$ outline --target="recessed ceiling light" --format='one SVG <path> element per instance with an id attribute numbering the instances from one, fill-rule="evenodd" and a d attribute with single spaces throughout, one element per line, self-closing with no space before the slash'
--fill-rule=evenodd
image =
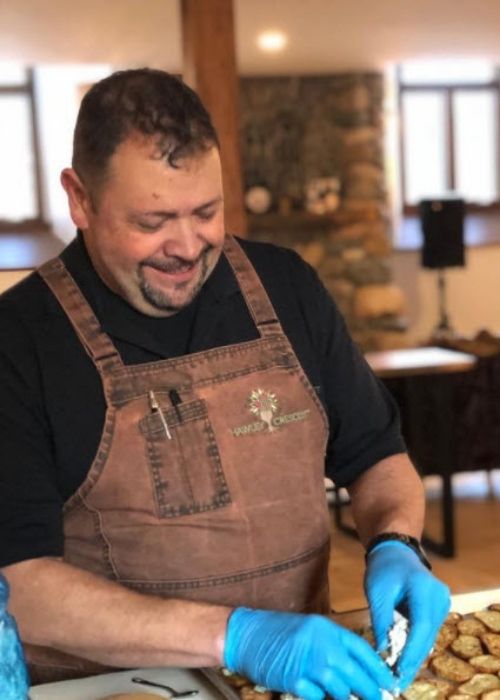
<path id="1" fill-rule="evenodd" d="M 271 52 L 278 52 L 284 49 L 288 42 L 288 38 L 286 34 L 279 30 L 267 30 L 259 34 L 257 38 L 257 44 L 262 51 Z"/>

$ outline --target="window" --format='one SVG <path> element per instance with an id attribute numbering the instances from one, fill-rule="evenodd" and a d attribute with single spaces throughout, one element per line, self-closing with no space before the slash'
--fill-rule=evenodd
<path id="1" fill-rule="evenodd" d="M 492 207 L 499 203 L 499 82 L 495 68 L 485 61 L 448 61 L 422 62 L 403 65 L 399 71 L 399 85 L 401 128 L 402 191 L 405 210 L 411 211 L 421 199 L 444 196 L 451 192 L 463 197 L 468 204 L 479 208 Z"/>
<path id="2" fill-rule="evenodd" d="M 17 64 L 0 64 L 0 229 L 14 230 L 42 223 L 37 141 L 35 126 L 32 73 Z"/>

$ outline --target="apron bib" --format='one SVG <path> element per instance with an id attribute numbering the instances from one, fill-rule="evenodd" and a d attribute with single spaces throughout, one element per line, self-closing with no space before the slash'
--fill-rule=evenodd
<path id="1" fill-rule="evenodd" d="M 259 339 L 151 363 L 125 365 L 60 259 L 48 262 L 39 271 L 61 304 L 101 376 L 107 404 L 106 418 L 100 445 L 85 481 L 64 507 L 65 562 L 145 593 L 227 605 L 329 614 L 328 565 L 330 546 L 330 522 L 324 488 L 324 460 L 328 430 L 326 415 L 285 334 L 257 274 L 238 243 L 228 235 L 223 251 L 232 267 L 259 334 Z M 102 666 L 49 649 L 25 645 L 32 676 L 42 683 L 104 671 Z"/>

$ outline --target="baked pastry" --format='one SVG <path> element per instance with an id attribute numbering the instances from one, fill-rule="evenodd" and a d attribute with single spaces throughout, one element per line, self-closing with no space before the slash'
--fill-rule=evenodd
<path id="1" fill-rule="evenodd" d="M 448 653 L 444 653 L 436 656 L 431 660 L 430 665 L 431 669 L 440 677 L 454 682 L 463 683 L 471 679 L 474 674 L 474 669 L 467 662 Z"/>
<path id="2" fill-rule="evenodd" d="M 500 635 L 493 633 L 486 633 L 482 635 L 481 639 L 487 648 L 490 654 L 500 656 Z"/>
<path id="3" fill-rule="evenodd" d="M 500 689 L 500 678 L 495 674 L 475 674 L 469 681 L 459 686 L 458 691 L 461 693 L 472 695 L 481 695 L 486 692 Z"/>
<path id="4" fill-rule="evenodd" d="M 436 638 L 434 646 L 434 652 L 438 653 L 443 651 L 448 648 L 451 644 L 458 636 L 458 631 L 456 625 L 445 622 L 440 629 Z"/>
<path id="5" fill-rule="evenodd" d="M 455 691 L 455 685 L 452 683 L 443 679 L 437 678 L 427 678 L 427 682 L 434 686 L 446 697 L 447 697 Z"/>
<path id="6" fill-rule="evenodd" d="M 142 692 L 133 692 L 129 693 L 125 692 L 125 693 L 114 694 L 105 696 L 98 700 L 165 700 L 164 696 L 160 696 L 160 695 Z"/>
<path id="7" fill-rule="evenodd" d="M 494 610 L 487 610 L 474 613 L 474 616 L 486 625 L 487 628 L 493 632 L 500 632 L 500 611 Z"/>
<path id="8" fill-rule="evenodd" d="M 449 648 L 455 655 L 462 659 L 467 660 L 470 658 L 480 656 L 483 652 L 483 648 L 480 639 L 476 636 L 464 634 L 460 634 L 451 644 Z"/>
<path id="9" fill-rule="evenodd" d="M 488 631 L 487 627 L 479 619 L 475 618 L 469 618 L 461 620 L 457 623 L 457 629 L 460 634 L 471 635 L 476 636 L 480 636 Z"/>
<path id="10" fill-rule="evenodd" d="M 241 688 L 240 692 L 240 696 L 242 700 L 272 700 L 272 692 L 266 689 L 262 688 L 258 686 L 253 686 L 249 685 Z"/>
<path id="11" fill-rule="evenodd" d="M 481 700 L 500 700 L 500 690 L 493 690 L 482 694 L 481 696 Z"/>
<path id="12" fill-rule="evenodd" d="M 489 654 L 484 654 L 479 656 L 473 657 L 468 659 L 468 663 L 477 671 L 483 673 L 500 673 L 500 657 Z"/>
<path id="13" fill-rule="evenodd" d="M 402 694 L 405 700 L 445 700 L 446 697 L 439 688 L 427 681 L 414 681 Z"/>

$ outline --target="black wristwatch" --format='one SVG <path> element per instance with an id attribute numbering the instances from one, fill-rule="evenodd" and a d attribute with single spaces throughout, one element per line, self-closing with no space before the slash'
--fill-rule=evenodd
<path id="1" fill-rule="evenodd" d="M 415 552 L 422 563 L 430 570 L 432 570 L 431 565 L 419 540 L 409 535 L 396 532 L 385 532 L 376 536 L 369 541 L 366 548 L 365 561 L 367 561 L 370 553 L 378 544 L 387 541 L 397 541 L 406 545 Z"/>

